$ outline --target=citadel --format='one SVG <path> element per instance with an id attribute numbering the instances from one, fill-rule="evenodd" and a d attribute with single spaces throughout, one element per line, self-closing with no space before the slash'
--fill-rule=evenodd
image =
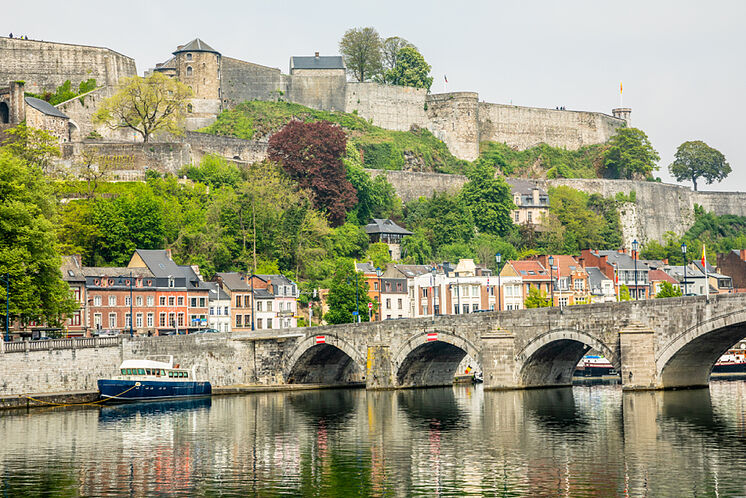
<path id="1" fill-rule="evenodd" d="M 219 113 L 246 101 L 286 101 L 325 111 L 354 113 L 385 129 L 403 131 L 425 127 L 446 144 L 453 156 L 470 161 L 478 158 L 480 142 L 502 142 L 519 151 L 541 144 L 572 149 L 606 142 L 621 127 L 630 123 L 631 108 L 615 108 L 611 113 L 537 108 L 482 102 L 477 92 L 429 93 L 423 89 L 348 80 L 343 59 L 337 55 L 290 56 L 287 75 L 282 70 L 228 57 L 198 38 L 177 47 L 171 55 L 145 73 L 158 72 L 184 82 L 194 93 L 187 105 L 186 133 L 181 137 L 167 136 L 143 146 L 140 138 L 127 131 L 94 126 L 91 117 L 102 101 L 113 95 L 122 79 L 137 75 L 135 60 L 109 48 L 0 37 L 0 132 L 24 120 L 57 136 L 61 143 L 63 165 L 70 165 L 84 149 L 94 149 L 99 163 L 107 162 L 119 180 L 140 180 L 148 169 L 175 174 L 183 165 L 199 162 L 205 154 L 216 154 L 240 163 L 252 163 L 266 158 L 267 143 L 195 132 L 213 122 Z M 687 187 L 652 182 L 596 179 L 554 179 L 534 182 L 540 188 L 562 185 L 608 197 L 636 192 L 636 199 L 620 211 L 624 242 L 662 240 L 666 232 L 684 233 L 693 223 L 695 204 L 716 214 L 746 215 L 746 194 L 737 192 L 693 192 Z M 467 181 L 462 175 L 369 170 L 372 175 L 385 174 L 404 202 L 440 191 L 456 191 Z M 25 94 L 52 91 L 69 79 L 73 85 L 93 78 L 97 88 L 55 106 Z"/>

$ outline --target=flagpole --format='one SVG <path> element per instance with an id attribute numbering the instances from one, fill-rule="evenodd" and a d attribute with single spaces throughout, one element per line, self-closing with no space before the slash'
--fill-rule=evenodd
<path id="1" fill-rule="evenodd" d="M 620 84 L 620 108 L 623 107 L 623 85 L 621 81 Z"/>
<path id="2" fill-rule="evenodd" d="M 705 283 L 706 297 L 709 301 L 709 280 L 707 268 L 706 249 L 704 243 L 703 245 L 703 251 L 702 258 L 703 268 L 705 276 Z"/>

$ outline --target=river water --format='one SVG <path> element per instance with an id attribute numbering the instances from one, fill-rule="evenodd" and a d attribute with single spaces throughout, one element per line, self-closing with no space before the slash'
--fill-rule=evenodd
<path id="1" fill-rule="evenodd" d="M 746 496 L 746 381 L 715 381 L 708 390 L 624 393 L 616 385 L 528 391 L 484 392 L 479 386 L 377 392 L 335 390 L 271 393 L 166 403 L 147 403 L 109 407 L 0 412 L 0 496 L 156 496 L 171 495 L 276 496 L 573 496 Z"/>

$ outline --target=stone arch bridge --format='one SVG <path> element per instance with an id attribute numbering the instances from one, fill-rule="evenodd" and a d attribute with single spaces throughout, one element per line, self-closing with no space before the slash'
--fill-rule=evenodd
<path id="1" fill-rule="evenodd" d="M 256 364 L 255 368 L 265 371 L 275 371 L 275 382 L 329 384 L 364 381 L 368 389 L 386 389 L 450 384 L 460 362 L 468 354 L 483 372 L 486 389 L 518 389 L 569 385 L 576 365 L 584 354 L 593 349 L 604 354 L 621 374 L 623 389 L 658 389 L 707 386 L 713 363 L 734 344 L 746 336 L 746 295 L 735 294 L 598 304 L 568 307 L 482 313 L 296 329 L 281 339 L 282 343 L 264 365 Z M 234 338 L 255 341 L 262 339 Z"/>

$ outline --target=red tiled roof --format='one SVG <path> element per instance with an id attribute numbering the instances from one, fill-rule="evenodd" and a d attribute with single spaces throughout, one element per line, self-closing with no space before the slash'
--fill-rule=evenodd
<path id="1" fill-rule="evenodd" d="M 648 280 L 652 282 L 653 281 L 663 281 L 668 282 L 674 284 L 678 284 L 679 282 L 668 274 L 661 270 L 650 270 L 648 276 Z"/>
<path id="2" fill-rule="evenodd" d="M 528 260 L 514 261 L 510 260 L 509 263 L 524 280 L 549 280 L 549 271 L 545 268 L 537 261 L 526 261 Z"/>

